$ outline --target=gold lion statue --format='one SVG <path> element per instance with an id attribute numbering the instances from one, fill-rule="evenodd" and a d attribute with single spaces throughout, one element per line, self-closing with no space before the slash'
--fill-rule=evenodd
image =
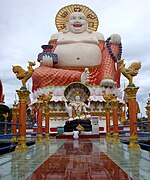
<path id="1" fill-rule="evenodd" d="M 32 76 L 33 70 L 34 72 L 33 66 L 37 65 L 36 64 L 35 62 L 28 61 L 29 64 L 28 69 L 26 72 L 21 66 L 13 66 L 12 70 L 16 75 L 17 78 L 22 81 L 22 85 L 21 89 L 28 89 L 26 87 L 26 83 L 28 79 Z"/>

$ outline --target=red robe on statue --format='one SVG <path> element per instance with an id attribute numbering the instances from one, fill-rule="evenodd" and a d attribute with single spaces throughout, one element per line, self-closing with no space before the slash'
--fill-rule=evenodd
<path id="1" fill-rule="evenodd" d="M 81 80 L 81 75 L 85 68 L 86 67 L 81 67 L 65 68 L 67 69 L 61 68 L 50 67 L 42 66 L 41 64 L 41 66 L 35 69 L 32 76 L 33 82 L 33 86 L 32 91 L 34 91 L 40 88 L 48 86 L 65 86 L 70 84 L 71 83 L 76 82 L 80 82 Z M 103 40 L 99 42 L 99 47 L 102 53 L 102 58 L 101 63 L 99 66 L 87 67 L 89 69 L 90 75 L 90 80 L 89 85 L 100 85 L 100 82 L 104 79 L 112 79 L 117 83 L 117 87 L 120 87 L 120 71 L 115 69 L 115 64 L 108 51 Z M 116 58 L 119 50 L 118 45 L 112 44 L 111 43 L 111 48 Z M 49 44 L 53 45 L 52 53 L 55 49 L 57 45 L 57 41 L 54 40 L 49 42 Z"/>

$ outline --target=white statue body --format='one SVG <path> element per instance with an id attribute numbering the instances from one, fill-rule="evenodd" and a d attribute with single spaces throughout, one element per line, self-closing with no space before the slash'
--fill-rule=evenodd
<path id="1" fill-rule="evenodd" d="M 65 101 L 65 106 L 69 116 L 69 121 L 73 120 L 72 113 L 72 108 L 71 104 L 68 105 L 66 101 L 63 99 L 64 103 Z"/>
<path id="2" fill-rule="evenodd" d="M 58 56 L 59 60 L 57 65 L 54 67 L 81 67 L 96 66 L 100 65 L 101 61 L 101 52 L 99 47 L 98 46 L 98 39 L 93 31 L 90 35 L 86 30 L 85 32 L 78 34 L 76 34 L 69 32 L 65 34 L 61 34 L 59 37 L 58 42 L 58 44 L 55 50 L 55 52 Z M 92 62 L 91 60 L 92 58 Z"/>
<path id="3" fill-rule="evenodd" d="M 104 40 L 104 36 L 100 33 L 91 31 L 92 30 L 88 30 L 88 26 L 85 15 L 83 13 L 79 12 L 75 12 L 70 15 L 69 21 L 67 25 L 67 30 L 61 33 L 57 33 L 53 35 L 52 35 L 51 39 L 58 39 L 57 42 L 58 44 L 55 50 L 55 52 L 58 56 L 58 64 L 54 67 L 81 67 L 96 66 L 100 65 L 102 56 L 100 49 L 98 46 L 98 44 L 100 40 Z"/>
<path id="4" fill-rule="evenodd" d="M 78 96 L 75 96 L 75 101 L 69 103 L 69 106 L 65 100 L 65 106 L 69 116 L 69 121 L 76 119 L 82 119 L 80 120 L 90 119 L 91 117 L 90 113 L 89 115 L 87 109 L 88 108 L 90 108 L 90 101 L 88 98 L 88 104 L 85 103 L 80 100 L 80 96 L 76 95 Z"/>

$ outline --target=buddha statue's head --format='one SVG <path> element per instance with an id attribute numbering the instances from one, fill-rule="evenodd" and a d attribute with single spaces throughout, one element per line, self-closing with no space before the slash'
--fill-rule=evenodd
<path id="1" fill-rule="evenodd" d="M 81 33 L 87 30 L 88 28 L 88 23 L 86 19 L 86 16 L 81 12 L 74 12 L 70 15 L 69 20 L 67 24 L 67 30 L 73 33 Z"/>

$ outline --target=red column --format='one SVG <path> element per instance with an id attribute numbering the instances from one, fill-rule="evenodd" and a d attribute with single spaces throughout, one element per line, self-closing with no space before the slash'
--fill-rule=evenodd
<path id="1" fill-rule="evenodd" d="M 113 134 L 114 138 L 113 136 L 113 142 L 116 143 L 120 143 L 120 141 L 118 137 L 119 137 L 118 130 L 118 104 L 117 97 L 115 96 L 113 96 L 111 102 L 110 101 L 112 109 L 113 124 Z"/>
<path id="2" fill-rule="evenodd" d="M 19 110 L 19 124 L 21 125 L 20 128 L 20 132 L 21 136 L 19 136 L 18 141 L 18 147 L 17 145 L 16 150 L 25 150 L 27 149 L 26 142 L 26 106 L 30 92 L 27 90 L 17 90 L 17 93 L 19 97 L 19 103 L 20 101 Z"/>
<path id="3" fill-rule="evenodd" d="M 136 125 L 137 119 L 137 109 L 136 94 L 139 88 L 134 86 L 132 87 L 129 86 L 124 90 L 127 95 L 128 103 L 129 113 L 130 129 L 130 139 L 129 137 L 130 142 L 128 148 L 135 148 L 139 149 L 141 147 L 137 144 L 138 140 L 138 137 L 136 133 L 137 131 L 137 123 Z"/>
<path id="4" fill-rule="evenodd" d="M 107 133 L 110 132 L 110 113 L 108 112 L 106 112 L 106 131 Z"/>
<path id="5" fill-rule="evenodd" d="M 41 97 L 39 97 L 37 103 L 37 107 L 38 105 L 37 109 L 38 113 L 37 111 L 37 118 L 38 130 L 37 139 L 36 143 L 41 143 L 42 141 L 42 107 L 43 103 L 41 99 Z"/>
<path id="6" fill-rule="evenodd" d="M 137 131 L 137 124 L 135 124 L 137 121 L 137 114 L 135 106 L 136 108 L 136 100 L 134 99 L 130 99 L 128 103 L 129 103 L 129 112 L 130 126 L 130 135 L 134 135 Z"/>
<path id="7" fill-rule="evenodd" d="M 112 114 L 113 120 L 113 133 L 118 133 L 118 112 L 116 108 L 113 108 Z"/>
<path id="8" fill-rule="evenodd" d="M 108 103 L 105 107 L 106 119 L 106 141 L 108 142 L 112 142 L 110 128 L 110 106 Z"/>
<path id="9" fill-rule="evenodd" d="M 145 107 L 147 111 L 147 117 L 149 122 L 150 120 L 150 99 L 149 97 L 147 104 L 147 106 Z M 150 134 L 150 123 L 148 123 L 148 131 Z"/>
<path id="10" fill-rule="evenodd" d="M 24 102 L 20 102 L 20 111 L 19 118 L 21 126 L 20 131 L 21 136 L 27 137 L 26 136 L 26 103 Z"/>
<path id="11" fill-rule="evenodd" d="M 45 114 L 45 140 L 49 140 L 50 139 L 49 134 L 49 130 L 50 126 L 49 119 L 50 115 L 49 110 L 50 110 L 49 106 L 45 106 L 44 110 Z"/>
<path id="12" fill-rule="evenodd" d="M 148 116 L 148 121 L 150 121 L 150 111 L 149 109 Z M 150 134 L 150 123 L 148 123 L 148 131 Z"/>
<path id="13" fill-rule="evenodd" d="M 20 102 L 18 105 L 18 112 L 19 110 L 18 119 L 18 125 L 19 123 L 18 130 L 18 134 L 21 135 L 21 125 L 20 127 L 21 123 L 20 121 L 22 120 L 19 118 L 20 116 L 21 107 L 20 109 Z"/>
<path id="14" fill-rule="evenodd" d="M 16 134 L 16 131 L 17 127 L 16 129 L 17 117 L 17 113 L 18 109 L 16 104 L 14 104 L 12 110 L 12 123 L 15 125 L 12 125 L 12 134 Z M 12 142 L 16 142 L 17 139 L 16 136 L 13 136 L 11 140 Z"/>
<path id="15" fill-rule="evenodd" d="M 38 108 L 37 120 L 38 118 L 38 134 L 42 134 L 42 107 L 40 105 Z"/>

